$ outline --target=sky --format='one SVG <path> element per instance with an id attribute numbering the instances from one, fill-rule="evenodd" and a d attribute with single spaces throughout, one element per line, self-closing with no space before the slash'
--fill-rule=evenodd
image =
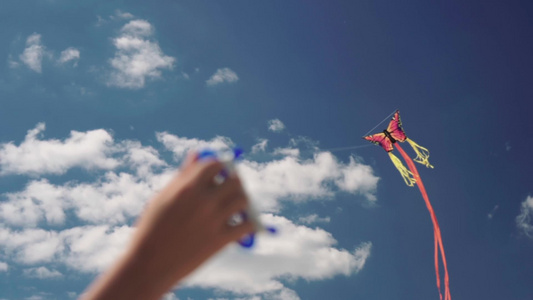
<path id="1" fill-rule="evenodd" d="M 533 299 L 533 193 L 531 149 L 533 78 L 532 3 L 525 1 L 243 1 L 105 1 L 3 1 L 0 13 L 0 184 L 0 299 L 74 299 L 123 252 L 144 206 L 176 172 L 185 154 L 192 149 L 242 147 L 246 153 L 237 168 L 253 203 L 260 210 L 263 223 L 279 228 L 278 235 L 259 235 L 256 246 L 248 251 L 233 243 L 177 286 L 164 299 L 438 299 L 433 262 L 433 231 L 428 211 L 416 187 L 407 187 L 383 150 L 360 139 L 370 130 L 381 132 L 388 124 L 380 122 L 398 108 L 408 137 L 430 150 L 433 169 L 418 167 L 439 221 L 448 264 L 452 299 Z"/>

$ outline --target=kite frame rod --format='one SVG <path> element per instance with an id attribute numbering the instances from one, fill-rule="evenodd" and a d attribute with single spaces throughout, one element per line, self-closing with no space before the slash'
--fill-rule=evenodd
<path id="1" fill-rule="evenodd" d="M 366 133 L 362 136 L 364 137 L 368 135 L 369 133 L 373 131 L 384 122 L 388 120 L 397 110 L 396 108 L 395 110 L 379 123 L 371 129 Z"/>

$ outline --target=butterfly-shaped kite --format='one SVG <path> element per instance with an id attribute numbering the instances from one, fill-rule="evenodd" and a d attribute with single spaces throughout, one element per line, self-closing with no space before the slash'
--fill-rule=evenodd
<path id="1" fill-rule="evenodd" d="M 440 286 L 439 263 L 439 250 L 443 262 L 444 270 L 444 293 L 445 300 L 451 300 L 449 288 L 449 279 L 446 259 L 439 225 L 435 214 L 421 179 L 414 163 L 401 147 L 398 142 L 408 142 L 411 146 L 417 155 L 414 161 L 424 165 L 427 167 L 434 168 L 428 163 L 429 151 L 425 148 L 420 146 L 408 138 L 404 132 L 398 111 L 396 111 L 387 128 L 381 132 L 363 138 L 382 147 L 388 154 L 393 163 L 401 174 L 406 184 L 409 186 L 417 185 L 424 199 L 432 220 L 434 229 L 435 255 L 435 267 L 437 283 L 440 299 L 442 300 L 442 295 Z M 402 164 L 401 160 L 391 152 L 395 149 L 394 144 L 408 165 L 409 170 Z"/>

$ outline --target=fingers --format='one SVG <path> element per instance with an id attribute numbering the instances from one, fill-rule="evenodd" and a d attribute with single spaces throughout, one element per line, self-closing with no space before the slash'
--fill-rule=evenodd
<path id="1" fill-rule="evenodd" d="M 248 220 L 244 220 L 243 222 L 237 225 L 233 226 L 227 225 L 226 230 L 224 234 L 227 239 L 231 241 L 235 241 L 240 239 L 246 235 L 254 232 L 254 227 L 252 222 Z"/>
<path id="2" fill-rule="evenodd" d="M 209 191 L 210 196 L 206 198 L 213 204 L 211 211 L 216 222 L 222 226 L 222 234 L 225 240 L 230 241 L 238 240 L 245 235 L 254 231 L 254 224 L 249 220 L 244 220 L 240 223 L 236 225 L 229 225 L 228 222 L 232 216 L 247 209 L 248 205 L 248 200 L 246 194 L 238 177 L 234 175 L 227 177 L 221 184 L 217 185 L 214 180 L 216 176 L 220 174 L 224 168 L 223 164 L 215 160 L 201 162 L 197 171 L 196 177 L 198 182 L 205 186 L 215 187 Z"/>
<path id="3" fill-rule="evenodd" d="M 220 215 L 225 222 L 233 215 L 241 211 L 245 211 L 248 206 L 248 200 L 247 195 L 244 190 L 241 183 L 239 178 L 236 176 L 230 176 L 214 191 L 217 193 L 218 203 L 218 210 L 220 211 Z"/>
<path id="4" fill-rule="evenodd" d="M 184 169 L 188 168 L 193 162 L 197 161 L 198 157 L 198 153 L 195 151 L 190 151 L 187 155 L 185 159 L 182 164 L 181 168 Z"/>
<path id="5" fill-rule="evenodd" d="M 223 202 L 224 206 L 220 208 L 220 212 L 219 214 L 222 222 L 227 223 L 230 218 L 234 215 L 241 212 L 246 210 L 248 206 L 248 200 L 244 194 L 240 193 L 231 196 L 231 198 L 226 199 Z"/>
<path id="6" fill-rule="evenodd" d="M 217 198 L 219 198 L 223 201 L 229 197 L 230 195 L 234 195 L 240 192 L 244 194 L 244 189 L 243 191 L 242 185 L 239 178 L 235 175 L 231 175 L 228 177 L 219 185 L 217 187 L 212 193 L 216 193 Z M 225 206 L 224 202 L 220 205 Z"/>
<path id="7" fill-rule="evenodd" d="M 215 176 L 221 173 L 224 168 L 223 164 L 217 161 L 213 160 L 202 163 L 201 163 L 199 168 L 198 171 L 198 181 L 205 184 L 209 185 L 213 185 Z"/>

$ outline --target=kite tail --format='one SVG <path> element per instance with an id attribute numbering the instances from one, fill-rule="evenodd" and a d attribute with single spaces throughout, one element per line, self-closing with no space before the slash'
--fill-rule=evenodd
<path id="1" fill-rule="evenodd" d="M 426 148 L 419 145 L 412 140 L 408 138 L 406 140 L 411 146 L 415 152 L 417 156 L 413 160 L 417 162 L 424 165 L 429 168 L 433 168 L 433 166 L 429 163 L 428 158 L 429 160 L 429 150 Z"/>
<path id="2" fill-rule="evenodd" d="M 397 142 L 396 147 L 402 156 L 405 160 L 413 176 L 422 195 L 425 202 L 427 208 L 430 214 L 434 229 L 435 248 L 435 267 L 437 283 L 437 287 L 439 291 L 440 300 L 442 298 L 442 294 L 440 286 L 440 278 L 438 266 L 438 250 L 440 250 L 440 255 L 442 259 L 442 263 L 444 268 L 444 300 L 451 300 L 451 296 L 449 288 L 449 278 L 446 259 L 444 250 L 440 228 L 438 221 L 433 209 L 422 181 L 414 163 L 413 162 Z"/>
<path id="3" fill-rule="evenodd" d="M 395 156 L 392 152 L 388 152 L 390 159 L 401 174 L 405 182 L 408 186 L 413 186 L 416 182 L 417 181 L 413 178 L 413 174 L 404 166 L 399 158 Z"/>

